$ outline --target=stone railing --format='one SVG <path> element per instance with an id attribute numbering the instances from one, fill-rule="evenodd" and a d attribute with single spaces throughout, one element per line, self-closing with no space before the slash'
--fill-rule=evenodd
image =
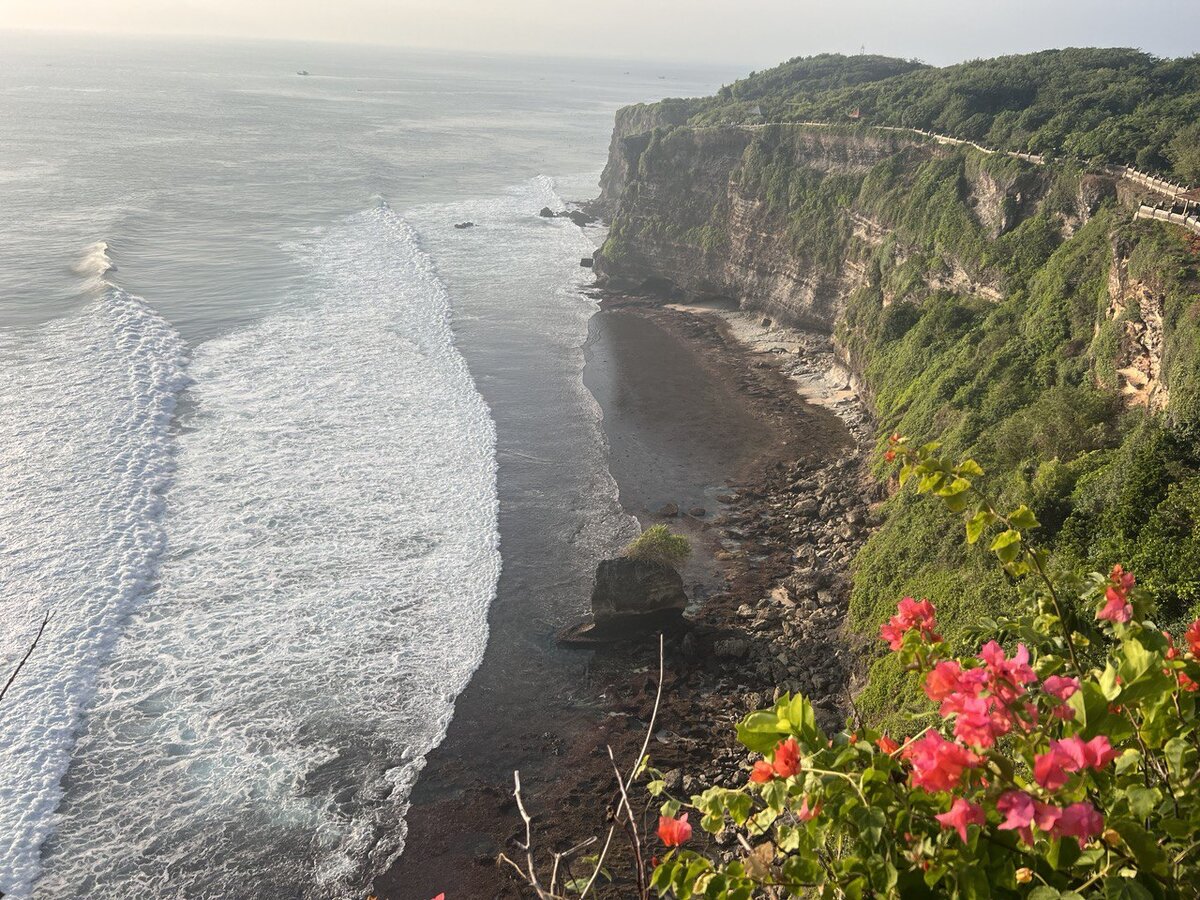
<path id="1" fill-rule="evenodd" d="M 1168 222 L 1180 225 L 1200 235 L 1200 215 L 1187 215 L 1162 206 L 1152 206 L 1141 204 L 1136 214 L 1136 218 L 1149 219 Z"/>
<path id="2" fill-rule="evenodd" d="M 1174 200 L 1181 194 L 1190 190 L 1190 187 L 1172 182 L 1127 166 L 1119 165 L 1110 165 L 1105 168 L 1109 173 L 1119 177 L 1127 179 L 1148 189 L 1168 197 Z"/>

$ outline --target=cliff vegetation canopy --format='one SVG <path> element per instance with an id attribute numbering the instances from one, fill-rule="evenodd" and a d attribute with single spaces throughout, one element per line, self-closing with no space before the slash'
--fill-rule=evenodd
<path id="1" fill-rule="evenodd" d="M 1200 181 L 1200 55 L 1164 60 L 1134 49 L 1069 48 L 933 67 L 916 62 L 869 55 L 847 57 L 833 54 L 794 59 L 726 86 L 715 96 L 692 104 L 691 124 L 739 123 L 756 114 L 767 122 L 846 121 L 855 112 L 859 122 L 930 130 L 997 148 L 1121 163 L 1171 174 L 1186 181 Z"/>

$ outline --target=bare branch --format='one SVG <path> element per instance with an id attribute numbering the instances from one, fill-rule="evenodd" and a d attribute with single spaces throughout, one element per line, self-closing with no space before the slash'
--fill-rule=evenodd
<path id="1" fill-rule="evenodd" d="M 644 870 L 644 864 L 638 825 L 628 798 L 626 787 L 622 780 L 611 746 L 606 746 L 613 769 L 616 775 L 622 803 L 628 818 L 630 835 L 635 857 L 639 896 L 645 899 Z"/>
<path id="2" fill-rule="evenodd" d="M 0 691 L 0 699 L 1 701 L 32 654 L 38 643 L 47 625 L 51 620 L 51 612 L 47 611 L 33 641 L 3 687 Z"/>
<path id="3" fill-rule="evenodd" d="M 659 650 L 659 676 L 654 706 L 640 752 L 627 776 L 623 777 L 617 765 L 611 747 L 607 748 L 616 778 L 621 801 L 616 818 L 610 828 L 591 875 L 579 895 L 579 900 L 584 900 L 593 889 L 602 870 L 621 816 L 620 807 L 625 810 L 637 859 L 637 876 L 640 896 L 646 897 L 645 868 L 642 853 L 639 827 L 628 798 L 628 790 L 637 776 L 645 759 L 660 709 L 665 677 L 665 639 L 660 633 Z M 501 852 L 498 857 L 498 862 L 508 865 L 535 891 L 540 900 L 563 900 L 558 891 L 558 875 L 562 861 L 596 842 L 596 838 L 592 837 L 561 853 L 553 853 L 553 862 L 548 890 L 542 887 L 538 879 L 532 846 L 532 819 L 526 810 L 522 796 L 519 771 L 514 771 L 514 796 L 526 830 L 525 844 L 517 844 L 526 852 L 526 867 L 522 867 Z"/>

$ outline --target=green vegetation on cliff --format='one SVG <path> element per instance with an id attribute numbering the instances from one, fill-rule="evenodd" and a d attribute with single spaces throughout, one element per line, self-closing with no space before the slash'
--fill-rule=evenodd
<path id="1" fill-rule="evenodd" d="M 1159 59 L 1135 49 L 1067 49 L 979 60 L 937 68 L 909 61 L 873 56 L 846 57 L 832 54 L 796 59 L 728 85 L 712 98 L 694 103 L 692 124 L 714 124 L 746 121 L 748 112 L 757 109 L 767 122 L 844 121 L 856 110 L 863 123 L 927 129 L 999 148 L 1122 163 L 1174 174 L 1188 181 L 1200 181 L 1200 87 L 1200 55 L 1177 59 Z"/>

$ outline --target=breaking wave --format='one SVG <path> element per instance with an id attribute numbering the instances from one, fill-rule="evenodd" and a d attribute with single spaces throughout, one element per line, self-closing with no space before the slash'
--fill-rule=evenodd
<path id="1" fill-rule="evenodd" d="M 185 385 L 185 345 L 175 330 L 142 299 L 112 287 L 74 318 L 55 321 L 35 332 L 0 332 L 0 496 L 0 585 L 0 663 L 8 673 L 25 652 L 45 611 L 54 614 L 40 645 L 5 698 L 0 767 L 0 891 L 23 897 L 37 871 L 39 847 L 49 833 L 81 715 L 92 696 L 97 672 L 110 653 L 128 615 L 152 587 L 164 548 L 163 499 L 173 468 L 169 428 L 178 395 Z"/>
<path id="2" fill-rule="evenodd" d="M 441 740 L 457 695 L 482 657 L 499 566 L 493 422 L 452 340 L 447 294 L 408 224 L 385 206 L 353 216 L 295 256 L 312 270 L 315 295 L 245 329 L 197 346 L 190 369 L 195 382 L 179 420 L 178 463 L 167 520 L 171 543 L 158 588 L 132 619 L 99 680 L 86 731 L 80 736 L 37 890 L 39 896 L 354 896 L 403 846 L 405 799 L 427 752 Z"/>

